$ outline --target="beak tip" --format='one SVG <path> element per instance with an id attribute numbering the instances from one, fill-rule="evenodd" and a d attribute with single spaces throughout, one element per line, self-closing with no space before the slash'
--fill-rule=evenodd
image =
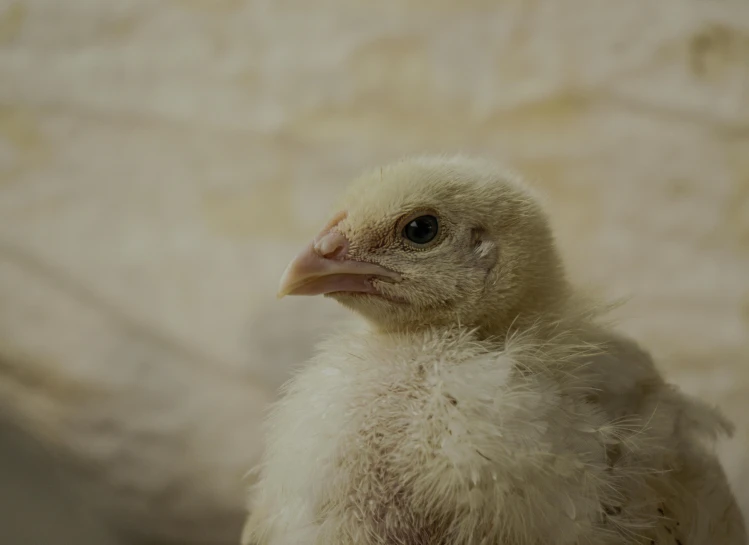
<path id="1" fill-rule="evenodd" d="M 292 291 L 289 286 L 286 282 L 282 282 L 279 286 L 276 293 L 276 297 L 277 299 L 281 299 L 288 295 L 289 295 L 290 291 Z"/>

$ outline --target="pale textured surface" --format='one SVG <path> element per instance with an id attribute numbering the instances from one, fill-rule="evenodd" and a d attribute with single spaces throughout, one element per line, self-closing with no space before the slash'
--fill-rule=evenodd
<path id="1" fill-rule="evenodd" d="M 274 301 L 274 289 L 280 271 L 299 245 L 319 227 L 337 190 L 362 169 L 415 152 L 464 151 L 505 160 L 536 181 L 545 192 L 573 278 L 602 294 L 634 297 L 619 313 L 624 328 L 653 350 L 668 376 L 688 390 L 718 403 L 739 423 L 740 437 L 724 449 L 727 466 L 748 509 L 749 459 L 749 172 L 749 4 L 744 0 L 555 0 L 327 2 L 212 0 L 29 0 L 0 4 L 0 343 L 28 358 L 36 374 L 56 380 L 31 384 L 39 394 L 77 380 L 108 392 L 108 411 L 137 413 L 127 425 L 23 393 L 13 381 L 0 380 L 0 394 L 37 418 L 78 450 L 98 424 L 129 433 L 127 441 L 96 444 L 92 458 L 121 460 L 125 468 L 112 478 L 124 493 L 128 524 L 167 534 L 200 532 L 179 519 L 165 520 L 161 513 L 203 514 L 216 528 L 242 509 L 242 473 L 257 452 L 260 411 L 291 363 L 303 359 L 323 322 L 316 314 L 340 315 L 328 301 Z M 132 449 L 157 430 L 173 434 L 141 466 Z M 134 492 L 133 475 L 145 481 L 156 474 L 147 503 Z"/>

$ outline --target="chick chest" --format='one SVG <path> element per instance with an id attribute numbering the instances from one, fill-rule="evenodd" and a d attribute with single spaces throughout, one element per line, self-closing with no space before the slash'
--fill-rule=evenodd
<path id="1" fill-rule="evenodd" d="M 450 519 L 461 509 L 470 510 L 486 498 L 481 488 L 498 486 L 489 461 L 500 423 L 492 418 L 499 410 L 498 397 L 511 380 L 512 363 L 485 346 L 472 340 L 467 331 L 445 334 L 425 334 L 416 342 L 396 337 L 352 337 L 328 343 L 323 347 L 323 355 L 299 380 L 327 383 L 316 390 L 316 411 L 325 423 L 320 429 L 336 446 L 326 451 L 324 465 L 330 478 L 318 497 L 317 514 L 337 534 L 343 532 L 360 539 L 372 534 L 393 543 L 440 543 L 438 536 L 449 536 Z M 322 436 L 310 437 L 311 442 L 322 441 Z"/>

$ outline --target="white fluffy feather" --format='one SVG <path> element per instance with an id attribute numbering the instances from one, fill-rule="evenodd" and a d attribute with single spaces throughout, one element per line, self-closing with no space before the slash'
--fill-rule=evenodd
<path id="1" fill-rule="evenodd" d="M 743 529 L 721 471 L 698 439 L 709 441 L 730 429 L 721 416 L 659 381 L 647 357 L 621 362 L 570 334 L 546 342 L 527 334 L 504 345 L 478 340 L 470 331 L 458 328 L 410 335 L 351 334 L 326 341 L 317 357 L 295 377 L 269 419 L 268 450 L 248 532 L 258 543 L 280 545 L 371 543 L 477 544 L 586 543 L 605 544 L 676 543 L 680 535 L 683 545 L 744 544 Z M 591 401 L 591 392 L 609 389 L 639 398 L 628 410 Z M 608 363 L 620 365 L 614 376 L 597 372 Z M 651 379 L 653 388 L 644 388 L 643 378 Z"/>

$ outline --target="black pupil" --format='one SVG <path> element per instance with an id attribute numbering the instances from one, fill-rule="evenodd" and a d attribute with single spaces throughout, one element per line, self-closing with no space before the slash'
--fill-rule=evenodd
<path id="1" fill-rule="evenodd" d="M 407 239 L 416 244 L 425 244 L 430 242 L 436 237 L 438 230 L 438 224 L 437 220 L 434 216 L 426 215 L 414 219 L 405 226 L 404 231 L 404 235 Z"/>

